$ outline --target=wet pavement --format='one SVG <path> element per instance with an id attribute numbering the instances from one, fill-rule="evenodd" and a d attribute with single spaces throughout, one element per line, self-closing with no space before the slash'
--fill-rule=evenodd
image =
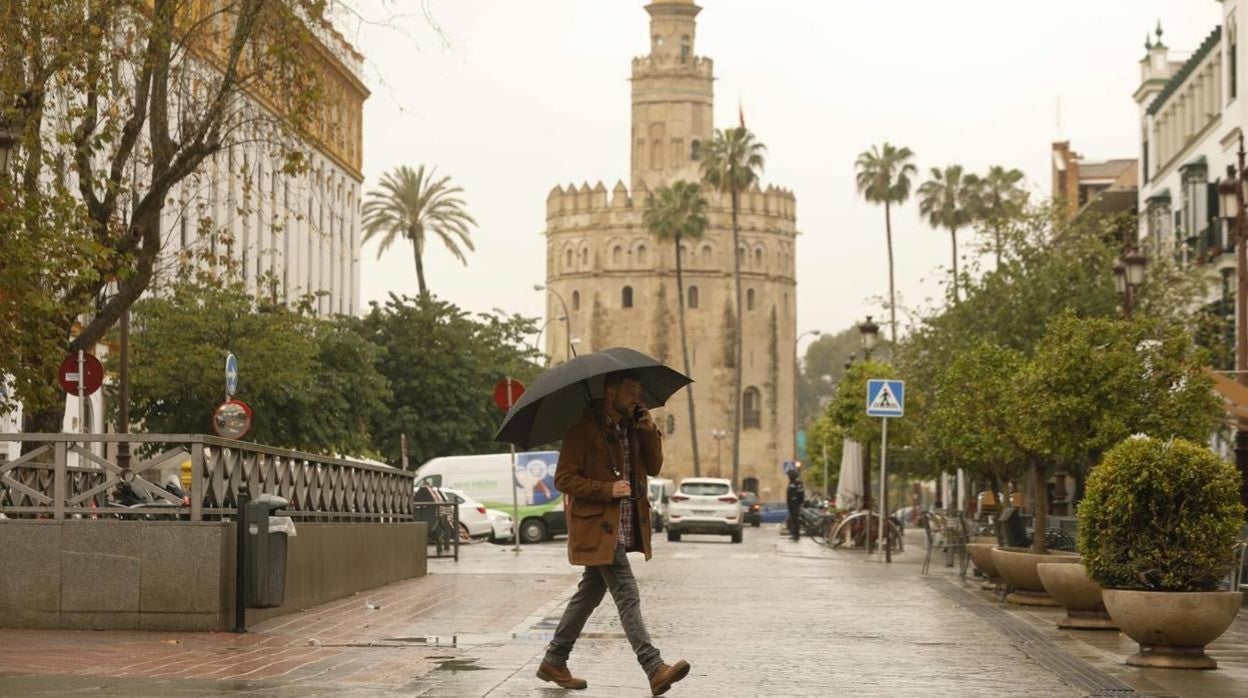
<path id="1" fill-rule="evenodd" d="M 1223 666 L 1216 672 L 1168 672 L 1132 669 L 1121 663 L 1135 646 L 1117 632 L 1057 631 L 1058 610 L 1006 607 L 934 560 L 933 574 L 921 577 L 919 537 L 889 565 L 855 551 L 829 551 L 809 541 L 789 542 L 772 526 L 748 530 L 742 545 L 724 538 L 687 536 L 678 544 L 656 536 L 654 559 L 648 563 L 632 555 L 642 594 L 642 608 L 653 639 L 668 662 L 686 658 L 694 669 L 669 695 L 700 696 L 778 696 L 851 694 L 862 696 L 1248 696 L 1248 612 L 1209 651 Z M 567 565 L 562 540 L 514 552 L 509 548 L 480 543 L 463 549 L 460 561 L 430 560 L 430 575 L 267 621 L 246 634 L 0 630 L 0 695 L 194 696 L 207 695 L 324 696 L 522 696 L 566 694 L 533 676 L 579 570 Z M 589 622 L 569 664 L 590 686 L 577 696 L 648 695 L 646 680 L 633 656 L 608 598 Z"/>

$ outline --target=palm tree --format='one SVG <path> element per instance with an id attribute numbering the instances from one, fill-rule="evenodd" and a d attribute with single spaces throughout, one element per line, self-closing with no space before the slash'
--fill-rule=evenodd
<path id="1" fill-rule="evenodd" d="M 993 235 L 994 254 L 997 268 L 1002 265 L 1003 249 L 1002 231 L 1006 222 L 1016 218 L 1022 211 L 1027 201 L 1028 193 L 1021 184 L 1024 178 L 1023 173 L 1017 169 L 1006 169 L 995 164 L 988 171 L 986 175 L 978 180 L 979 185 L 974 193 L 974 217 L 986 225 Z"/>
<path id="2" fill-rule="evenodd" d="M 702 238 L 708 223 L 706 212 L 708 205 L 698 184 L 684 181 L 678 181 L 670 186 L 660 186 L 648 200 L 643 217 L 643 223 L 652 235 L 661 242 L 670 242 L 675 246 L 676 272 L 676 282 L 678 293 L 678 317 L 682 355 L 685 375 L 691 375 L 685 315 L 686 299 L 683 279 L 682 244 L 684 240 L 696 241 Z M 690 423 L 694 477 L 700 476 L 700 462 L 693 391 L 693 385 L 686 386 Z"/>
<path id="3" fill-rule="evenodd" d="M 765 163 L 764 155 L 766 148 L 742 123 L 742 127 L 716 130 L 708 148 L 704 149 L 701 167 L 704 182 L 731 197 L 731 222 L 733 237 L 736 330 L 734 352 L 735 376 L 735 390 L 733 426 L 732 481 L 734 487 L 738 486 L 742 400 L 742 347 L 743 327 L 739 214 L 740 194 L 758 182 Z"/>
<path id="4" fill-rule="evenodd" d="M 894 257 L 891 230 L 891 205 L 902 205 L 910 197 L 911 177 L 918 171 L 912 162 L 913 152 L 907 147 L 898 148 L 886 142 L 881 146 L 873 146 L 859 155 L 855 164 L 857 171 L 856 180 L 859 193 L 870 203 L 883 204 L 885 209 L 886 231 L 889 271 L 889 299 L 891 340 L 895 346 L 897 339 L 896 308 L 894 272 Z"/>
<path id="5" fill-rule="evenodd" d="M 955 304 L 959 301 L 957 231 L 973 222 L 973 209 L 974 193 L 980 184 L 976 175 L 964 175 L 961 165 L 949 165 L 943 170 L 932 167 L 929 180 L 920 185 L 918 192 L 920 199 L 920 212 L 933 228 L 945 228 L 950 231 L 952 246 L 953 299 Z"/>
<path id="6" fill-rule="evenodd" d="M 362 208 L 362 218 L 365 242 L 379 234 L 383 236 L 378 249 L 379 258 L 398 238 L 406 239 L 413 245 L 419 292 L 422 297 L 428 295 L 423 262 L 428 234 L 436 235 L 456 259 L 466 265 L 465 248 L 470 252 L 475 249 L 470 236 L 470 228 L 477 223 L 466 210 L 461 187 L 452 185 L 449 175 L 438 178 L 435 167 L 427 170 L 423 164 L 415 170 L 404 165 L 382 176 L 379 189 L 372 190 Z"/>

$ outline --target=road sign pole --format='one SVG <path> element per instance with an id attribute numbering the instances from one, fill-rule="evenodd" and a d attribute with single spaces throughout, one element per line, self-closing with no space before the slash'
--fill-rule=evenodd
<path id="1" fill-rule="evenodd" d="M 880 550 L 884 552 L 886 562 L 891 562 L 891 550 L 887 544 L 887 529 L 888 517 L 886 492 L 887 474 L 887 462 L 886 458 L 888 418 L 882 418 L 881 462 L 880 475 L 880 490 L 879 503 L 881 514 L 879 541 Z"/>
<path id="2" fill-rule="evenodd" d="M 79 432 L 86 435 L 85 412 L 85 364 L 84 351 L 79 349 L 77 353 L 77 368 L 78 372 L 77 391 L 78 400 Z"/>

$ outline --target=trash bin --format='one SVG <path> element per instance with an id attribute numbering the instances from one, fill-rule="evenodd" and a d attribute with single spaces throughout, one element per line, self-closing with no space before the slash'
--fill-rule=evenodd
<path id="1" fill-rule="evenodd" d="M 271 515 L 288 504 L 286 499 L 273 495 L 262 494 L 247 503 L 247 519 L 248 533 L 244 558 L 246 586 L 246 606 L 254 608 L 264 608 L 277 607 L 283 605 L 287 557 L 287 538 L 296 534 L 291 517 L 275 516 Z"/>

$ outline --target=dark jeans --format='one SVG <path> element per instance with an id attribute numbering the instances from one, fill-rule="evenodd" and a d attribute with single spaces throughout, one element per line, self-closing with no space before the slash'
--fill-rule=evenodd
<path id="1" fill-rule="evenodd" d="M 543 660 L 551 666 L 565 667 L 574 644 L 590 616 L 602 600 L 606 592 L 610 591 L 616 605 L 624 631 L 644 671 L 649 675 L 663 665 L 659 650 L 653 646 L 641 615 L 638 587 L 623 546 L 616 546 L 613 562 L 609 565 L 586 567 L 577 590 L 568 603 Z"/>
<path id="2" fill-rule="evenodd" d="M 793 540 L 800 540 L 800 507 L 796 508 L 790 507 L 788 520 L 790 535 Z"/>

